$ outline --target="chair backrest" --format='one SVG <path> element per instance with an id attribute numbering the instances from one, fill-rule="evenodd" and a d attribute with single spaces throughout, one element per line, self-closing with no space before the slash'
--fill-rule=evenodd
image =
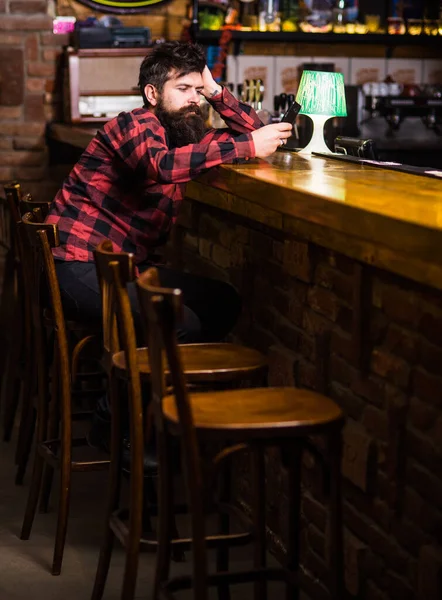
<path id="1" fill-rule="evenodd" d="M 164 427 L 163 402 L 165 374 L 164 353 L 166 357 L 178 415 L 178 425 L 180 430 L 182 454 L 183 455 L 192 524 L 194 580 L 199 582 L 204 581 L 207 575 L 207 564 L 205 540 L 204 506 L 202 466 L 197 437 L 186 382 L 181 355 L 176 334 L 177 325 L 182 316 L 182 295 L 180 290 L 159 287 L 158 271 L 154 268 L 150 268 L 138 278 L 137 284 L 140 306 L 146 329 L 152 381 L 152 398 L 154 406 L 157 431 L 162 432 Z"/>
<path id="2" fill-rule="evenodd" d="M 336 154 L 337 153 L 373 160 L 377 160 L 377 151 L 375 142 L 371 139 L 363 139 L 339 136 L 335 138 L 334 146 Z"/>
<path id="3" fill-rule="evenodd" d="M 58 227 L 54 224 L 40 223 L 41 216 L 32 213 L 24 214 L 20 225 L 25 233 L 30 252 L 27 256 L 31 264 L 29 269 L 31 289 L 31 309 L 35 349 L 36 356 L 45 355 L 45 338 L 43 322 L 44 311 L 47 307 L 47 302 L 42 299 L 45 282 L 53 321 L 57 348 L 56 352 L 60 371 L 60 392 L 62 396 L 62 411 L 70 410 L 70 402 L 66 400 L 70 398 L 70 366 L 67 334 L 59 286 L 55 268 L 55 264 L 51 249 L 59 245 Z M 64 411 L 61 418 L 71 418 Z M 47 373 L 40 373 L 39 377 L 47 378 Z M 47 365 L 43 363 L 40 367 L 47 369 Z"/>
<path id="4" fill-rule="evenodd" d="M 97 247 L 94 252 L 94 256 L 101 295 L 102 313 L 103 345 L 106 371 L 110 368 L 112 355 L 120 350 L 121 345 L 120 338 L 119 323 L 126 319 L 125 330 L 125 335 L 135 335 L 133 321 L 131 312 L 122 314 L 120 320 L 117 319 L 116 299 L 117 289 L 121 299 L 121 304 L 125 306 L 129 301 L 127 290 L 127 284 L 135 280 L 134 254 L 123 252 L 114 252 L 112 241 L 104 240 Z M 117 273 L 117 283 L 115 283 L 115 273 Z"/>
<path id="5" fill-rule="evenodd" d="M 41 223 L 45 220 L 49 212 L 52 201 L 37 201 L 32 198 L 31 194 L 27 193 L 22 196 L 19 203 L 19 211 L 21 215 L 22 215 L 28 212 L 32 212 L 36 209 L 40 209 L 41 219 Z"/>
<path id="6" fill-rule="evenodd" d="M 22 195 L 21 188 L 20 184 L 16 181 L 12 181 L 4 185 L 4 189 L 7 202 L 10 214 L 13 222 L 18 222 L 21 218 L 19 210 L 19 204 Z"/>

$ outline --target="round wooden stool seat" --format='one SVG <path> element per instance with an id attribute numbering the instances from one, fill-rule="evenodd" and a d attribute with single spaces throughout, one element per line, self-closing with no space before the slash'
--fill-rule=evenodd
<path id="1" fill-rule="evenodd" d="M 257 388 L 189 394 L 189 400 L 195 427 L 199 432 L 204 431 L 211 435 L 219 432 L 223 438 L 237 435 L 243 439 L 249 434 L 251 438 L 268 437 L 276 438 L 291 435 L 305 435 L 314 430 L 319 432 L 325 427 L 341 424 L 344 416 L 339 406 L 326 396 L 307 390 L 283 387 L 278 388 Z M 168 395 L 163 398 L 163 411 L 166 418 L 172 423 L 178 423 L 178 415 L 174 395 Z"/>
<path id="2" fill-rule="evenodd" d="M 227 343 L 213 343 L 205 344 L 200 343 L 196 344 L 183 344 L 179 346 L 187 379 L 191 382 L 229 381 L 244 379 L 257 373 L 267 367 L 267 360 L 261 353 L 253 349 L 239 345 Z M 147 348 L 137 348 L 137 355 L 138 365 L 141 375 L 145 377 L 150 377 L 150 367 Z M 113 364 L 120 376 L 124 377 L 127 369 L 125 355 L 122 351 L 112 355 Z M 164 365 L 168 365 L 166 359 Z"/>

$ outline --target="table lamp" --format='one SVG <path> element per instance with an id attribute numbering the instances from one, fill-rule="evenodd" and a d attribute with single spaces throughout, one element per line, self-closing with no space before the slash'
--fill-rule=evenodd
<path id="1" fill-rule="evenodd" d="M 336 117 L 347 117 L 344 82 L 342 73 L 303 70 L 296 98 L 296 100 L 301 106 L 300 114 L 308 115 L 313 120 L 313 135 L 308 145 L 299 152 L 305 154 L 315 152 L 323 152 L 330 153 L 330 149 L 327 146 L 324 139 L 324 124 L 329 118 Z"/>

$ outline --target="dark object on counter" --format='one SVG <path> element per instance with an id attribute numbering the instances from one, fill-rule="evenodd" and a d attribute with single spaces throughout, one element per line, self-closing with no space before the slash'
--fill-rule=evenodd
<path id="1" fill-rule="evenodd" d="M 342 136 L 335 137 L 334 148 L 336 153 L 345 155 L 349 155 L 373 160 L 377 160 L 377 155 L 375 142 L 371 139 L 361 139 Z"/>
<path id="2" fill-rule="evenodd" d="M 84 49 L 89 48 L 124 48 L 147 47 L 151 40 L 150 29 L 146 27 L 112 27 L 94 26 L 92 27 L 80 27 L 74 30 L 74 44 L 76 48 Z"/>

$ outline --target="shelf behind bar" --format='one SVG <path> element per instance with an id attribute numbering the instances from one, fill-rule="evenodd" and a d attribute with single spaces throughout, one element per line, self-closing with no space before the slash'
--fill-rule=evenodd
<path id="1" fill-rule="evenodd" d="M 402 35 L 376 34 L 348 34 L 326 33 L 282 32 L 267 32 L 251 31 L 231 30 L 233 41 L 239 41 L 298 43 L 337 43 L 368 44 L 390 46 L 400 46 L 407 45 L 437 47 L 442 48 L 442 35 L 435 36 L 419 35 L 415 36 L 406 34 Z M 200 30 L 196 35 L 197 41 L 209 44 L 212 42 L 217 42 L 223 30 Z"/>

